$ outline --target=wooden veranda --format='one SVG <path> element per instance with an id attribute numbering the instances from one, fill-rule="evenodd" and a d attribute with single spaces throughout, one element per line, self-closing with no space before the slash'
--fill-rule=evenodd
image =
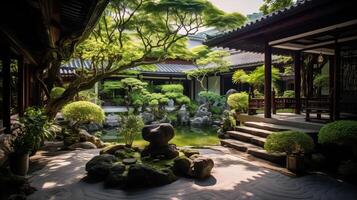
<path id="1" fill-rule="evenodd" d="M 340 119 L 342 113 L 357 114 L 357 15 L 354 9 L 355 2 L 351 0 L 334 1 L 334 0 L 309 0 L 297 2 L 297 4 L 263 17 L 256 21 L 246 25 L 241 28 L 223 34 L 211 39 L 206 43 L 210 46 L 216 46 L 247 51 L 265 53 L 265 73 L 264 100 L 255 100 L 251 101 L 251 106 L 259 107 L 264 106 L 264 116 L 271 119 L 273 110 L 278 107 L 293 107 L 298 114 L 304 111 L 308 114 L 315 113 L 319 115 L 326 113 L 330 115 L 332 120 Z M 295 81 L 294 85 L 295 95 L 294 99 L 285 99 L 273 98 L 272 93 L 272 54 L 292 56 L 294 61 Z M 328 94 L 324 97 L 313 95 L 312 80 L 314 69 L 314 65 L 307 66 L 306 75 L 307 73 L 307 79 L 302 78 L 302 65 L 308 55 L 314 55 L 316 63 L 323 59 L 328 62 Z"/>

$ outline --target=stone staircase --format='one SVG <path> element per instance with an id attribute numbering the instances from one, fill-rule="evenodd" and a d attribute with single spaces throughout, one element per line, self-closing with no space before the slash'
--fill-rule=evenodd
<path id="1" fill-rule="evenodd" d="M 263 149 L 267 137 L 274 132 L 284 131 L 293 129 L 294 128 L 280 125 L 261 122 L 252 122 L 248 121 L 243 123 L 244 126 L 237 126 L 234 131 L 227 131 L 228 138 L 224 139 L 221 139 L 221 145 L 224 146 L 236 149 L 236 150 L 244 152 L 253 156 L 259 158 L 281 165 L 285 164 L 286 157 L 286 153 L 269 153 Z"/>

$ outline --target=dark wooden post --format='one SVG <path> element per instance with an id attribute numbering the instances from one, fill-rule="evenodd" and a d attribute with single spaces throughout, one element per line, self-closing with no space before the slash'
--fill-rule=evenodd
<path id="1" fill-rule="evenodd" d="M 341 82 L 340 73 L 340 48 L 337 44 L 337 42 L 335 42 L 335 47 L 334 71 L 334 81 L 333 100 L 333 119 L 334 121 L 339 119 L 340 115 L 339 101 L 340 97 L 340 80 Z"/>
<path id="2" fill-rule="evenodd" d="M 220 75 L 219 78 L 220 76 L 220 95 L 225 95 L 224 80 L 224 75 Z"/>
<path id="3" fill-rule="evenodd" d="M 296 103 L 295 108 L 295 114 L 301 114 L 301 52 L 299 51 L 295 51 L 294 54 L 294 68 L 295 74 L 294 78 L 295 84 L 294 82 L 295 98 Z"/>
<path id="4" fill-rule="evenodd" d="M 196 98 L 196 79 L 194 78 L 190 79 L 192 80 L 193 88 L 192 86 L 193 93 L 192 91 L 193 95 L 192 99 L 195 100 Z"/>
<path id="5" fill-rule="evenodd" d="M 265 76 L 264 95 L 264 117 L 267 118 L 271 118 L 271 99 L 272 101 L 271 94 L 272 74 L 272 69 L 271 62 L 272 64 L 271 47 L 267 42 L 265 45 Z"/>
<path id="6" fill-rule="evenodd" d="M 24 63 L 22 58 L 18 59 L 18 104 L 19 116 L 23 116 L 23 115 L 25 108 L 26 104 L 25 106 L 25 72 Z"/>
<path id="7" fill-rule="evenodd" d="M 329 97 L 330 103 L 329 107 L 330 113 L 330 118 L 331 122 L 333 120 L 334 112 L 334 94 L 334 66 L 335 62 L 334 60 L 334 56 L 329 56 Z"/>
<path id="8" fill-rule="evenodd" d="M 209 91 L 209 79 L 207 74 L 206 79 L 206 90 Z"/>
<path id="9" fill-rule="evenodd" d="M 276 114 L 277 108 L 276 109 L 275 95 L 275 91 L 273 88 L 272 93 L 272 110 L 273 114 Z"/>
<path id="10" fill-rule="evenodd" d="M 3 114 L 3 126 L 6 128 L 4 132 L 8 134 L 12 133 L 11 132 L 11 74 L 10 63 L 11 61 L 9 49 L 4 52 L 2 65 L 3 71 L 3 102 L 2 106 Z"/>

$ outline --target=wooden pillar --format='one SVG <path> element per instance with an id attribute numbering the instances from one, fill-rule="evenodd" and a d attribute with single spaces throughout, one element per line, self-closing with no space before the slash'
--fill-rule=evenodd
<path id="1" fill-rule="evenodd" d="M 25 83 L 25 70 L 24 63 L 22 58 L 18 59 L 18 106 L 19 116 L 23 116 L 23 114 L 25 110 L 26 106 L 25 97 L 26 88 Z"/>
<path id="2" fill-rule="evenodd" d="M 335 53 L 334 60 L 334 68 L 333 72 L 334 74 L 334 78 L 333 103 L 333 119 L 334 121 L 339 119 L 340 117 L 340 110 L 339 106 L 340 94 L 340 80 L 341 82 L 340 73 L 340 48 L 336 43 L 335 48 L 335 50 L 334 55 Z"/>
<path id="3" fill-rule="evenodd" d="M 330 103 L 329 107 L 330 113 L 330 120 L 333 120 L 334 112 L 334 79 L 334 65 L 335 63 L 334 56 L 329 56 L 329 99 Z"/>
<path id="4" fill-rule="evenodd" d="M 224 85 L 224 75 L 221 75 L 219 76 L 220 80 L 220 95 L 225 95 L 225 91 L 224 93 L 225 90 Z"/>
<path id="5" fill-rule="evenodd" d="M 271 67 L 272 61 L 272 56 L 271 47 L 267 42 L 265 45 L 265 76 L 264 95 L 264 99 L 265 97 L 264 104 L 264 114 L 265 118 L 271 118 L 271 114 L 272 102 L 271 103 L 272 98 L 271 94 L 272 76 L 272 65 Z"/>
<path id="6" fill-rule="evenodd" d="M 206 78 L 206 90 L 209 91 L 209 79 L 207 75 Z"/>
<path id="7" fill-rule="evenodd" d="M 192 79 L 193 88 L 192 86 L 193 93 L 192 91 L 193 95 L 192 99 L 195 100 L 196 98 L 196 80 L 197 79 L 193 78 Z"/>
<path id="8" fill-rule="evenodd" d="M 3 102 L 2 106 L 3 114 L 3 126 L 6 128 L 4 132 L 8 134 L 12 133 L 11 132 L 11 74 L 10 63 L 11 61 L 10 54 L 9 50 L 8 50 L 4 52 L 2 65 L 3 69 L 3 95 Z"/>
<path id="9" fill-rule="evenodd" d="M 296 103 L 295 108 L 295 114 L 301 114 L 301 52 L 299 51 L 295 51 L 294 54 L 294 69 L 295 73 L 294 78 L 295 84 L 294 82 L 295 98 Z"/>
<path id="10" fill-rule="evenodd" d="M 314 64 L 315 64 L 317 60 L 316 61 L 316 56 L 314 56 L 312 61 L 311 63 L 307 65 L 307 97 L 310 98 L 313 96 L 313 72 Z"/>

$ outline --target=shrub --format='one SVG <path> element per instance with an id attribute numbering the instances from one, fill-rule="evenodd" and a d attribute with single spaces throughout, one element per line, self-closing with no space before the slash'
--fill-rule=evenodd
<path id="1" fill-rule="evenodd" d="M 218 106 L 212 106 L 210 109 L 210 110 L 212 113 L 213 114 L 221 114 L 222 112 L 222 108 Z"/>
<path id="2" fill-rule="evenodd" d="M 357 121 L 343 120 L 339 121 L 337 121 L 324 125 L 320 130 L 318 136 L 318 142 L 322 144 L 332 143 L 342 145 L 347 145 L 352 146 L 356 145 L 357 139 Z"/>
<path id="3" fill-rule="evenodd" d="M 42 109 L 33 107 L 30 107 L 26 109 L 23 117 L 20 118 L 21 127 L 21 131 L 14 141 L 12 143 L 13 147 L 17 153 L 27 153 L 38 150 L 46 139 L 50 139 L 52 137 L 52 133 L 50 132 L 50 128 L 52 124 L 49 122 L 47 117 Z"/>
<path id="4" fill-rule="evenodd" d="M 161 91 L 165 93 L 183 93 L 184 89 L 184 87 L 182 85 L 178 84 L 172 84 L 168 85 L 162 85 L 161 87 Z"/>
<path id="5" fill-rule="evenodd" d="M 193 101 L 190 101 L 189 105 L 188 103 L 187 105 L 187 109 L 190 114 L 190 116 L 193 116 L 196 112 L 198 108 L 198 106 L 197 102 Z"/>
<path id="6" fill-rule="evenodd" d="M 286 98 L 294 98 L 295 96 L 295 91 L 291 90 L 288 90 L 284 91 L 283 97 Z"/>
<path id="7" fill-rule="evenodd" d="M 249 98 L 247 93 L 245 92 L 241 92 L 239 93 L 235 93 L 228 96 L 227 103 L 231 109 L 235 109 L 237 111 L 242 112 L 246 112 L 246 111 L 248 108 L 248 98 Z"/>
<path id="8" fill-rule="evenodd" d="M 236 127 L 236 121 L 234 117 L 232 112 L 228 110 L 225 110 L 223 113 L 223 118 L 222 122 L 223 121 L 222 125 L 223 131 L 227 131 L 232 130 Z"/>
<path id="9" fill-rule="evenodd" d="M 127 146 L 131 147 L 135 138 L 136 135 L 139 134 L 144 126 L 144 123 L 141 117 L 137 115 L 130 114 L 128 115 L 120 115 L 122 127 L 119 133 L 121 135 L 123 135 L 125 143 Z"/>
<path id="10" fill-rule="evenodd" d="M 307 153 L 312 151 L 314 147 L 314 144 L 312 138 L 308 135 L 304 133 L 300 132 L 292 131 L 286 131 L 282 132 L 274 133 L 270 135 L 269 135 L 265 143 L 264 148 L 266 150 L 269 152 L 284 152 L 288 154 L 298 154 Z"/>
<path id="11" fill-rule="evenodd" d="M 201 101 L 202 100 L 203 102 L 207 102 L 211 105 L 212 105 L 216 102 L 217 102 L 221 101 L 222 97 L 218 94 L 210 91 L 200 91 L 198 95 Z"/>
<path id="12" fill-rule="evenodd" d="M 50 93 L 50 97 L 51 99 L 55 99 L 59 97 L 64 93 L 65 89 L 66 88 L 60 87 L 56 87 L 52 88 L 52 89 Z"/>
<path id="13" fill-rule="evenodd" d="M 75 124 L 79 124 L 92 122 L 101 123 L 104 121 L 105 115 L 103 109 L 97 105 L 93 103 L 86 101 L 75 101 L 77 102 L 70 103 L 63 107 L 62 112 L 64 116 L 65 119 L 70 120 Z"/>

